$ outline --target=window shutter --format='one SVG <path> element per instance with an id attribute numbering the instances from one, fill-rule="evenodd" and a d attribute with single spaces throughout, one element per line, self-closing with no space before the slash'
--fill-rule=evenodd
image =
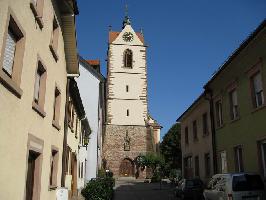
<path id="1" fill-rule="evenodd" d="M 16 44 L 16 40 L 14 36 L 11 31 L 8 31 L 6 42 L 6 45 L 5 49 L 4 54 L 3 69 L 11 76 L 12 74 L 13 66 L 15 51 Z"/>

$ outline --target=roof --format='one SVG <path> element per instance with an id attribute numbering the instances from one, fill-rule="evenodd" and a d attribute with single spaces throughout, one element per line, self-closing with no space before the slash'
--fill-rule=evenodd
<path id="1" fill-rule="evenodd" d="M 105 82 L 105 78 L 100 72 L 96 70 L 92 67 L 94 65 L 92 65 L 86 60 L 80 56 L 79 57 L 79 61 L 86 70 L 87 70 L 102 82 Z"/>
<path id="2" fill-rule="evenodd" d="M 217 71 L 212 77 L 204 86 L 205 90 L 209 84 L 225 69 L 229 66 L 229 65 L 241 52 L 241 51 L 245 49 L 249 44 L 260 32 L 261 31 L 266 27 L 266 19 L 264 19 L 262 23 L 251 33 L 247 39 L 243 41 L 239 47 L 232 53 L 222 66 L 219 67 Z"/>
<path id="3" fill-rule="evenodd" d="M 85 60 L 91 65 L 100 65 L 100 60 L 96 59 L 98 60 Z"/>
<path id="4" fill-rule="evenodd" d="M 121 32 L 116 32 L 110 31 L 109 34 L 109 43 L 112 43 L 118 36 Z M 144 44 L 144 37 L 142 33 L 138 32 L 136 32 L 136 34 L 142 43 Z"/>
<path id="5" fill-rule="evenodd" d="M 178 122 L 192 109 L 201 99 L 204 95 L 205 93 L 204 92 L 202 93 L 201 94 L 189 107 L 190 108 L 186 108 L 188 109 L 180 116 L 179 117 L 176 121 L 177 122 Z"/>

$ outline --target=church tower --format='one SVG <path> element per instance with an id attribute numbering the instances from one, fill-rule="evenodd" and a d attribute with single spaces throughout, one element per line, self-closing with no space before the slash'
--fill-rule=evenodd
<path id="1" fill-rule="evenodd" d="M 142 33 L 133 31 L 130 20 L 127 15 L 123 22 L 122 30 L 118 32 L 109 31 L 107 74 L 107 111 L 105 133 L 103 148 L 103 165 L 106 169 L 110 169 L 116 177 L 126 176 L 139 177 L 145 177 L 145 173 L 136 167 L 135 162 L 136 158 L 140 155 L 155 150 L 153 138 L 149 125 L 149 121 L 147 99 L 147 74 L 146 51 L 147 47 L 144 42 L 144 37 Z"/>

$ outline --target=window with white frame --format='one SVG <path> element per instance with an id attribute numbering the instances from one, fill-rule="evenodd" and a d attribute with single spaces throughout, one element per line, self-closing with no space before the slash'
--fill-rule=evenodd
<path id="1" fill-rule="evenodd" d="M 234 149 L 235 155 L 235 168 L 236 172 L 242 172 L 244 171 L 243 160 L 243 150 L 241 145 L 239 145 L 240 146 L 236 146 Z"/>
<path id="2" fill-rule="evenodd" d="M 238 100 L 237 93 L 236 89 L 234 89 L 229 93 L 230 103 L 230 114 L 231 120 L 237 119 L 239 116 L 239 111 Z"/>
<path id="3" fill-rule="evenodd" d="M 254 75 L 251 79 L 252 84 L 253 102 L 255 108 L 262 106 L 264 103 L 264 96 L 263 92 L 262 79 L 261 74 L 259 71 L 258 73 Z"/>
<path id="4" fill-rule="evenodd" d="M 221 100 L 219 100 L 215 103 L 216 117 L 217 127 L 221 127 L 223 123 L 222 112 L 222 104 Z"/>
<path id="5" fill-rule="evenodd" d="M 223 173 L 227 173 L 227 158 L 226 151 L 222 151 L 220 154 L 221 164 L 221 172 Z"/>

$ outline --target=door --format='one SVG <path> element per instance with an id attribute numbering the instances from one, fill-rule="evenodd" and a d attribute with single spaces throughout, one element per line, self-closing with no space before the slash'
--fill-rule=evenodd
<path id="1" fill-rule="evenodd" d="M 34 152 L 30 151 L 29 150 L 28 163 L 27 177 L 26 184 L 26 200 L 32 200 L 33 198 L 34 183 L 35 175 L 35 163 L 38 156 L 39 155 Z"/>
<path id="2" fill-rule="evenodd" d="M 120 167 L 120 176 L 124 176 L 127 177 L 134 176 L 134 163 L 129 159 L 124 159 L 121 164 Z"/>

